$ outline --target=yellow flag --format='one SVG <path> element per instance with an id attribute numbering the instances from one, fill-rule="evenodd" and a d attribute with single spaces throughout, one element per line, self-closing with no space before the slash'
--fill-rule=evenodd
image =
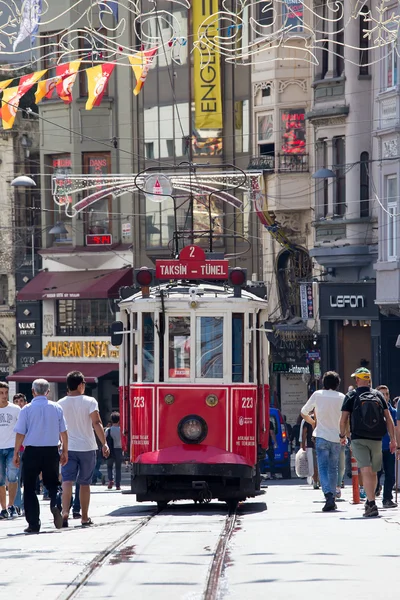
<path id="1" fill-rule="evenodd" d="M 107 88 L 109 78 L 115 66 L 115 63 L 102 63 L 104 64 L 97 65 L 86 70 L 88 86 L 88 99 L 86 103 L 86 110 L 91 110 L 95 106 L 99 106 L 102 100 L 104 94 Z"/>
<path id="2" fill-rule="evenodd" d="M 0 92 L 4 90 L 4 89 L 8 87 L 13 80 L 14 79 L 10 79 L 8 80 L 0 81 Z"/>
<path id="3" fill-rule="evenodd" d="M 37 104 L 45 97 L 49 99 L 53 95 L 54 89 L 55 91 L 57 85 L 62 82 L 62 77 L 56 75 L 55 77 L 44 80 L 38 82 L 38 86 L 35 95 L 35 103 Z"/>
<path id="4" fill-rule="evenodd" d="M 20 100 L 24 94 L 28 92 L 31 87 L 47 72 L 47 70 L 43 70 L 21 77 L 18 86 L 8 87 L 3 91 L 1 115 L 2 117 L 3 129 L 11 129 L 12 127 L 17 113 Z"/>

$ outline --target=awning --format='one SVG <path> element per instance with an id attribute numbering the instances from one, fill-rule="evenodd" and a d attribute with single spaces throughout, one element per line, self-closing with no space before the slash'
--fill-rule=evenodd
<path id="1" fill-rule="evenodd" d="M 98 379 L 112 371 L 118 371 L 119 367 L 118 363 L 104 362 L 89 363 L 83 362 L 79 363 L 71 362 L 60 362 L 40 361 L 35 364 L 28 367 L 7 377 L 8 381 L 26 382 L 31 383 L 36 379 L 43 378 L 50 382 L 65 382 L 67 374 L 72 371 L 81 371 L 85 378 L 86 382 L 91 383 L 97 383 Z"/>
<path id="2" fill-rule="evenodd" d="M 118 291 L 120 287 L 133 285 L 133 272 L 131 267 L 123 269 L 115 270 L 62 271 L 64 272 L 56 272 L 42 271 L 36 276 L 19 291 L 17 296 L 17 300 L 71 299 L 118 298 Z"/>

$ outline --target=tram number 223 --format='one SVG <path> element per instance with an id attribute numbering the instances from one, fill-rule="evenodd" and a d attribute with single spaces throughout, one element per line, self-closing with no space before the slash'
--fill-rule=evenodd
<path id="1" fill-rule="evenodd" d="M 144 408 L 145 404 L 145 400 L 144 397 L 134 397 L 133 400 L 133 408 Z"/>
<path id="2" fill-rule="evenodd" d="M 249 409 L 253 408 L 253 403 L 254 401 L 252 397 L 245 397 L 241 399 L 242 401 L 242 408 L 245 409 Z"/>

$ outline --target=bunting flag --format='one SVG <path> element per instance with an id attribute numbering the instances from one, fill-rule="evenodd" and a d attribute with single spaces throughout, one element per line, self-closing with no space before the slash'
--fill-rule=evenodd
<path id="1" fill-rule="evenodd" d="M 14 79 L 7 79 L 9 80 L 0 81 L 0 92 L 4 90 L 4 89 L 8 87 L 13 80 Z"/>
<path id="2" fill-rule="evenodd" d="M 37 90 L 35 94 L 35 103 L 37 104 L 45 97 L 49 100 L 51 98 L 57 85 L 62 82 L 62 77 L 56 76 L 51 78 L 44 80 L 38 82 Z"/>
<path id="3" fill-rule="evenodd" d="M 56 66 L 56 76 L 58 76 L 62 79 L 56 85 L 56 90 L 57 94 L 61 100 L 68 104 L 72 102 L 72 89 L 76 79 L 77 74 L 79 70 L 82 59 L 78 60 Z"/>
<path id="4" fill-rule="evenodd" d="M 17 112 L 20 100 L 24 94 L 28 92 L 31 87 L 47 72 L 47 70 L 43 70 L 21 77 L 19 84 L 20 85 L 6 88 L 3 92 L 1 115 L 2 119 L 3 129 L 7 130 L 12 128 Z"/>
<path id="5" fill-rule="evenodd" d="M 90 110 L 95 106 L 99 106 L 106 90 L 109 79 L 115 66 L 115 63 L 106 63 L 97 65 L 86 70 L 88 89 L 88 99 L 86 103 L 86 110 Z"/>
<path id="6" fill-rule="evenodd" d="M 157 53 L 158 47 L 152 49 L 140 52 L 138 52 L 134 55 L 128 57 L 132 67 L 137 82 L 134 91 L 133 90 L 134 95 L 138 95 L 143 87 L 145 82 L 151 65 L 156 53 Z"/>

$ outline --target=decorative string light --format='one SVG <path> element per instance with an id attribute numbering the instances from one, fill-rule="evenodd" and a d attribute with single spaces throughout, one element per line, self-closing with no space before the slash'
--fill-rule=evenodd
<path id="1" fill-rule="evenodd" d="M 318 3 L 307 0 L 299 0 L 294 3 L 287 0 L 274 0 L 269 3 L 258 0 L 223 0 L 220 10 L 207 17 L 197 31 L 193 32 L 192 52 L 201 52 L 203 67 L 207 65 L 207 54 L 217 53 L 227 61 L 241 66 L 290 58 L 317 65 L 322 50 L 337 54 L 345 44 L 337 40 L 338 33 L 343 33 L 353 20 L 361 20 L 361 36 L 368 40 L 368 48 L 361 47 L 359 40 L 354 40 L 351 50 L 360 51 L 345 59 L 354 62 L 362 58 L 364 66 L 373 64 L 383 59 L 381 50 L 382 46 L 393 46 L 396 51 L 400 25 L 400 1 L 379 0 L 369 9 L 362 0 L 333 0 Z M 132 54 L 138 48 L 123 44 L 129 20 L 133 23 L 136 38 L 143 48 L 162 46 L 172 62 L 182 64 L 182 50 L 188 43 L 187 32 L 182 30 L 182 15 L 192 7 L 195 0 L 167 0 L 159 10 L 157 0 L 93 0 L 88 7 L 85 0 L 79 0 L 55 17 L 49 18 L 49 0 L 24 0 L 21 7 L 15 0 L 0 0 L 0 50 L 3 55 L 13 57 L 12 63 L 18 63 L 18 67 L 34 67 L 40 59 L 54 64 L 72 60 L 78 56 L 88 63 L 111 60 L 116 61 Z M 57 31 L 57 47 L 48 40 L 49 35 L 38 31 Z M 286 55 L 273 51 L 281 48 L 289 50 Z M 60 28 L 60 22 L 69 21 L 69 27 Z M 30 39 L 28 55 L 26 45 Z M 17 67 L 11 64 L 9 70 Z"/>

